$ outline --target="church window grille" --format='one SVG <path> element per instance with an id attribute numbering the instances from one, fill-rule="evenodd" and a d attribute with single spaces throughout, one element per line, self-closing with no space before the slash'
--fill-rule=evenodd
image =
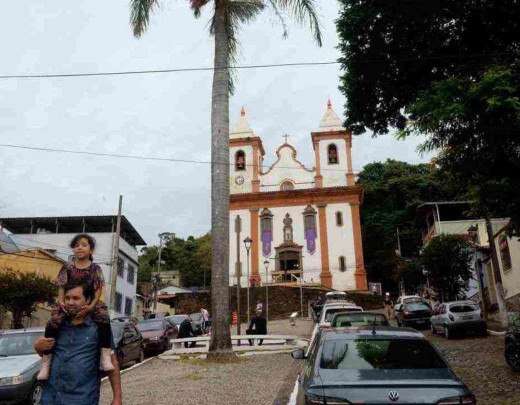
<path id="1" fill-rule="evenodd" d="M 316 210 L 309 204 L 305 209 L 303 213 L 304 219 L 304 234 L 306 242 L 307 247 L 307 251 L 312 254 L 316 251 L 316 240 L 317 236 L 316 221 Z"/>
<path id="2" fill-rule="evenodd" d="M 338 211 L 337 213 L 336 211 L 336 222 L 337 226 L 343 226 L 343 217 L 342 212 Z"/>
<path id="3" fill-rule="evenodd" d="M 346 260 L 344 256 L 340 256 L 339 259 L 339 269 L 341 272 L 345 272 L 346 270 Z"/>
<path id="4" fill-rule="evenodd" d="M 273 216 L 269 209 L 265 208 L 261 211 L 260 218 L 261 233 L 262 249 L 262 253 L 264 257 L 269 257 L 271 253 L 272 246 L 273 236 L 272 228 Z"/>
<path id="5" fill-rule="evenodd" d="M 328 150 L 328 163 L 331 164 L 337 164 L 339 163 L 338 158 L 338 153 L 337 148 L 335 144 L 329 144 L 328 147 L 327 152 Z"/>
<path id="6" fill-rule="evenodd" d="M 244 171 L 246 168 L 246 163 L 245 152 L 242 150 L 240 150 L 236 152 L 235 159 L 235 170 L 238 171 Z"/>
<path id="7" fill-rule="evenodd" d="M 281 187 L 280 186 L 281 191 L 287 191 L 294 190 L 294 184 L 290 181 L 287 180 L 287 181 L 282 182 Z"/>

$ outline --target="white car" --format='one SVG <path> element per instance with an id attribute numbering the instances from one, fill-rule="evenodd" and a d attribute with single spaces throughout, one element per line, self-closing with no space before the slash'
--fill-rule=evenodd
<path id="1" fill-rule="evenodd" d="M 487 334 L 487 326 L 480 309 L 478 305 L 471 301 L 455 301 L 442 303 L 436 306 L 430 320 L 432 334 L 443 334 L 448 340 L 456 331 L 464 332 L 470 330 L 474 330 L 483 335 Z"/>
<path id="2" fill-rule="evenodd" d="M 421 297 L 416 295 L 404 295 L 399 297 L 394 307 L 395 312 L 396 311 L 399 311 L 400 307 L 402 306 L 405 301 L 416 301 L 414 300 L 421 301 L 425 301 L 424 298 Z"/>
<path id="3" fill-rule="evenodd" d="M 318 323 L 318 327 L 327 327 L 331 325 L 332 319 L 336 313 L 341 312 L 362 312 L 363 308 L 359 306 L 352 302 L 346 301 L 332 301 L 334 302 L 326 303 L 323 307 L 321 313 L 320 321 Z"/>

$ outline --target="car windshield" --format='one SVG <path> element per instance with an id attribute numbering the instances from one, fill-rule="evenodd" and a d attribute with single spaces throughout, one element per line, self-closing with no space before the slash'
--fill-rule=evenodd
<path id="1" fill-rule="evenodd" d="M 478 306 L 471 304 L 458 304 L 450 306 L 450 312 L 455 313 L 462 313 L 473 312 L 478 310 Z"/>
<path id="2" fill-rule="evenodd" d="M 164 326 L 162 320 L 158 321 L 153 320 L 155 321 L 144 321 L 140 322 L 137 326 L 140 331 L 149 331 L 160 330 L 164 329 Z"/>
<path id="3" fill-rule="evenodd" d="M 35 354 L 36 353 L 33 347 L 34 341 L 39 337 L 43 336 L 43 332 L 34 332 L 30 333 L 20 333 L 6 334 L 0 335 L 0 357 Z"/>
<path id="4" fill-rule="evenodd" d="M 180 325 L 186 318 L 187 320 L 187 315 L 175 315 L 167 318 L 169 322 L 175 325 Z"/>
<path id="5" fill-rule="evenodd" d="M 320 369 L 357 369 L 361 370 L 384 369 L 433 369 L 446 367 L 444 362 L 428 342 L 423 340 L 389 339 L 385 340 L 373 339 L 359 339 L 343 340 L 335 339 L 324 342 L 321 356 Z"/>
<path id="6" fill-rule="evenodd" d="M 360 312 L 360 309 L 354 307 L 348 308 L 343 307 L 341 308 L 331 308 L 326 310 L 325 317 L 325 322 L 331 322 L 335 314 L 341 312 Z"/>
<path id="7" fill-rule="evenodd" d="M 430 310 L 430 308 L 427 304 L 420 302 L 414 302 L 410 303 L 408 301 L 405 305 L 406 310 L 411 311 L 425 311 Z"/>
<path id="8" fill-rule="evenodd" d="M 334 327 L 339 327 L 362 326 L 372 325 L 385 326 L 389 324 L 385 316 L 381 314 L 373 314 L 361 312 L 354 312 L 347 314 L 339 314 L 334 317 L 332 325 Z"/>

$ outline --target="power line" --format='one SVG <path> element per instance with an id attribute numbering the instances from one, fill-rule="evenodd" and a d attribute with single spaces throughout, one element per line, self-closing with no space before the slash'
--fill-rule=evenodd
<path id="1" fill-rule="evenodd" d="M 255 69 L 281 67 L 294 67 L 317 66 L 339 64 L 339 61 L 326 61 L 322 62 L 301 62 L 287 63 L 269 64 L 249 65 L 222 67 L 204 67 L 182 68 L 160 69 L 139 70 L 125 71 L 97 72 L 66 73 L 48 74 L 31 74 L 9 75 L 0 75 L 0 79 L 24 79 L 47 78 L 62 78 L 85 77 L 108 76 L 140 75 L 149 74 L 173 73 L 180 72 L 188 72 L 209 71 L 226 69 Z"/>
<path id="2" fill-rule="evenodd" d="M 102 157 L 120 158 L 140 160 L 157 161 L 179 163 L 205 164 L 208 165 L 225 165 L 234 166 L 234 163 L 214 162 L 202 160 L 171 158 L 164 158 L 155 156 L 135 155 L 114 153 L 102 152 L 96 152 L 57 148 L 51 148 L 11 144 L 0 144 L 0 147 L 46 152 L 63 153 L 83 155 Z M 321 172 L 338 172 L 345 173 L 347 169 L 340 169 L 320 168 Z M 299 167 L 277 166 L 277 168 L 292 170 L 304 170 L 303 168 Z M 272 165 L 259 165 L 257 166 L 263 169 L 272 167 Z M 245 166 L 251 167 L 256 166 L 253 164 L 246 164 Z"/>

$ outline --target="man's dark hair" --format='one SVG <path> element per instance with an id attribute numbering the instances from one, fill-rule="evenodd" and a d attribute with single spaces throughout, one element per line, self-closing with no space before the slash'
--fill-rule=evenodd
<path id="1" fill-rule="evenodd" d="M 86 239 L 91 249 L 91 250 L 95 250 L 95 248 L 96 242 L 94 238 L 88 234 L 84 233 L 83 233 L 76 235 L 71 241 L 69 246 L 71 247 L 69 248 L 74 248 L 78 242 L 82 239 Z"/>
<path id="2" fill-rule="evenodd" d="M 65 295 L 69 290 L 79 287 L 81 287 L 85 298 L 87 301 L 91 301 L 94 299 L 95 293 L 93 288 L 90 284 L 83 282 L 68 282 L 64 287 L 64 291 Z"/>

